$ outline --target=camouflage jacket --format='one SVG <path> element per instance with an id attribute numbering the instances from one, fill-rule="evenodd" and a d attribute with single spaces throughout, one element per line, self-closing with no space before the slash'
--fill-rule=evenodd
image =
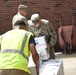
<path id="1" fill-rule="evenodd" d="M 12 21 L 13 28 L 14 27 L 14 23 L 18 20 L 23 20 L 26 24 L 27 29 L 28 27 L 28 25 L 26 17 L 25 17 L 18 12 L 13 18 Z"/>
<path id="2" fill-rule="evenodd" d="M 51 47 L 55 45 L 57 41 L 57 35 L 52 25 L 48 20 L 42 19 L 41 20 L 40 25 L 37 29 L 34 25 L 30 26 L 29 27 L 29 31 L 33 32 L 36 38 L 37 37 L 42 36 L 46 36 L 47 40 L 49 39 L 49 35 L 50 37 L 49 43 Z"/>

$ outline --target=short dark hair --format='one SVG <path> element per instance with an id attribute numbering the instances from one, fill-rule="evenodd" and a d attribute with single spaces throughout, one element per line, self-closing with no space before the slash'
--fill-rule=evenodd
<path id="1" fill-rule="evenodd" d="M 19 26 L 23 25 L 26 26 L 25 22 L 22 20 L 17 20 L 14 25 L 15 26 Z"/>

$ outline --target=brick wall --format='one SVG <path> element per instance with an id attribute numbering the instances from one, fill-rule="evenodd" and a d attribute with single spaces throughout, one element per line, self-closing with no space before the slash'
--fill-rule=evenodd
<path id="1" fill-rule="evenodd" d="M 30 16 L 34 13 L 39 13 L 41 16 L 41 18 L 47 19 L 51 21 L 56 31 L 57 31 L 60 25 L 59 20 L 58 14 L 62 15 L 61 16 L 62 21 L 62 25 L 72 25 L 73 13 L 76 15 L 76 0 L 1 0 L 0 3 L 0 34 L 2 34 L 11 29 L 12 29 L 12 17 L 17 13 L 17 9 L 19 5 L 19 4 L 23 4 L 28 6 L 28 10 L 27 19 L 30 19 Z M 74 24 L 75 25 L 76 25 L 75 21 Z M 75 20 L 76 22 L 76 17 Z"/>
<path id="2" fill-rule="evenodd" d="M 12 24 L 11 26 L 12 18 L 17 12 L 17 9 L 19 4 L 23 4 L 28 6 L 28 13 L 27 18 L 30 19 L 30 16 L 34 13 L 38 13 L 42 16 L 40 17 L 43 18 L 47 19 L 51 21 L 56 31 L 58 30 L 58 28 L 60 25 L 58 17 L 57 13 L 58 14 L 62 15 L 61 16 L 62 21 L 62 25 L 72 25 L 72 21 L 73 13 L 76 13 L 76 0 L 1 0 L 0 3 L 0 34 L 1 34 L 11 29 L 12 29 Z M 74 23 L 75 25 L 75 22 Z"/>

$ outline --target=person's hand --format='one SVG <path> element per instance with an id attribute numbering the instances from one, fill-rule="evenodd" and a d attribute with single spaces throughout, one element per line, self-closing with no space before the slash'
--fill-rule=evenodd
<path id="1" fill-rule="evenodd" d="M 50 45 L 48 43 L 47 48 L 48 53 L 50 50 Z"/>

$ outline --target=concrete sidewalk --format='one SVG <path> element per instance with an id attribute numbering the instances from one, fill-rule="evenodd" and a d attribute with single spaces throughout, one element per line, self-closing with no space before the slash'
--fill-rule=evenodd
<path id="1" fill-rule="evenodd" d="M 63 63 L 64 71 L 64 75 L 76 75 L 76 52 L 75 52 L 71 54 L 62 54 L 56 55 L 56 59 L 63 59 Z"/>

